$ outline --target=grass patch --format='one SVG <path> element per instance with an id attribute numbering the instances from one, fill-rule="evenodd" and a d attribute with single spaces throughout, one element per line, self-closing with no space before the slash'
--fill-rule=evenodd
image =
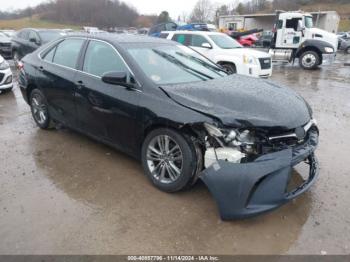
<path id="1" fill-rule="evenodd" d="M 64 24 L 57 23 L 40 19 L 40 17 L 38 16 L 34 16 L 32 17 L 28 17 L 19 19 L 7 20 L 0 20 L 0 29 L 11 29 L 18 30 L 24 28 L 39 28 L 56 29 L 60 29 L 69 28 L 74 30 L 78 30 L 81 29 L 81 26 Z"/>
<path id="2" fill-rule="evenodd" d="M 350 31 L 350 21 L 348 18 L 347 20 L 343 19 L 342 21 L 341 19 L 339 26 L 339 30 L 338 30 L 339 32 L 346 31 Z"/>

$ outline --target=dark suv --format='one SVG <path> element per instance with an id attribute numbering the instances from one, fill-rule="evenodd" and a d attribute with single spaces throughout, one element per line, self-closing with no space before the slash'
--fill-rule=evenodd
<path id="1" fill-rule="evenodd" d="M 42 45 L 52 41 L 61 37 L 66 34 L 63 30 L 51 29 L 23 29 L 16 34 L 12 39 L 12 55 L 14 60 L 18 61 L 26 55 L 33 52 L 37 49 Z"/>

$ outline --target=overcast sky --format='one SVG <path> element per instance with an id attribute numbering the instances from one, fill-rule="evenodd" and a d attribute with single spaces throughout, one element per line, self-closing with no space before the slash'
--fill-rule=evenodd
<path id="1" fill-rule="evenodd" d="M 169 11 L 170 14 L 173 19 L 177 19 L 178 16 L 183 14 L 183 12 L 190 13 L 197 0 L 126 0 L 122 1 L 134 6 L 137 9 L 139 13 L 146 14 L 158 14 L 162 11 L 165 10 Z M 5 11 L 13 9 L 24 8 L 30 6 L 34 6 L 42 2 L 46 2 L 43 0 L 0 0 L 0 10 Z M 213 3 L 231 3 L 235 2 L 235 0 L 212 0 Z"/>

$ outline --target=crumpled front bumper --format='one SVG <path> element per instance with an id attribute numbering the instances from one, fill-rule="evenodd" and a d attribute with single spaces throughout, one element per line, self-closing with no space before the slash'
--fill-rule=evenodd
<path id="1" fill-rule="evenodd" d="M 250 163 L 236 164 L 220 160 L 201 173 L 200 177 L 206 185 L 218 204 L 221 217 L 224 220 L 228 220 L 239 219 L 253 216 L 264 213 L 277 208 L 300 195 L 309 189 L 314 183 L 318 176 L 319 167 L 314 152 L 318 144 L 318 131 L 310 132 L 308 140 L 304 144 L 292 149 L 288 149 L 274 153 L 264 155 Z M 292 168 L 303 161 L 307 160 L 310 167 L 308 180 L 291 192 L 287 192 L 287 187 L 292 175 Z"/>

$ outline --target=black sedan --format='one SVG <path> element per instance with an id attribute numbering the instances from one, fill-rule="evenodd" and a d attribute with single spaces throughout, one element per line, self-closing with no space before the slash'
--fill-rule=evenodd
<path id="1" fill-rule="evenodd" d="M 57 29 L 39 29 L 29 28 L 27 29 L 23 29 L 16 33 L 12 38 L 12 55 L 14 60 L 17 61 L 24 57 L 26 55 L 34 51 L 43 45 L 59 38 L 66 34 L 65 31 Z"/>
<path id="2" fill-rule="evenodd" d="M 234 219 L 256 215 L 276 208 L 303 193 L 314 183 L 318 174 L 318 165 L 314 153 L 318 143 L 318 131 L 311 109 L 304 99 L 290 89 L 281 87 L 271 82 L 237 75 L 229 75 L 219 67 L 193 50 L 174 42 L 143 36 L 111 35 L 107 34 L 95 36 L 71 36 L 62 38 L 43 47 L 24 58 L 21 64 L 20 87 L 24 98 L 30 106 L 34 120 L 40 128 L 47 129 L 59 124 L 78 131 L 135 157 L 141 160 L 145 173 L 153 184 L 162 191 L 171 192 L 183 190 L 195 184 L 198 179 L 202 179 L 218 203 L 222 219 Z M 294 166 L 305 161 L 310 167 L 308 179 L 293 188 L 288 187 Z"/>

